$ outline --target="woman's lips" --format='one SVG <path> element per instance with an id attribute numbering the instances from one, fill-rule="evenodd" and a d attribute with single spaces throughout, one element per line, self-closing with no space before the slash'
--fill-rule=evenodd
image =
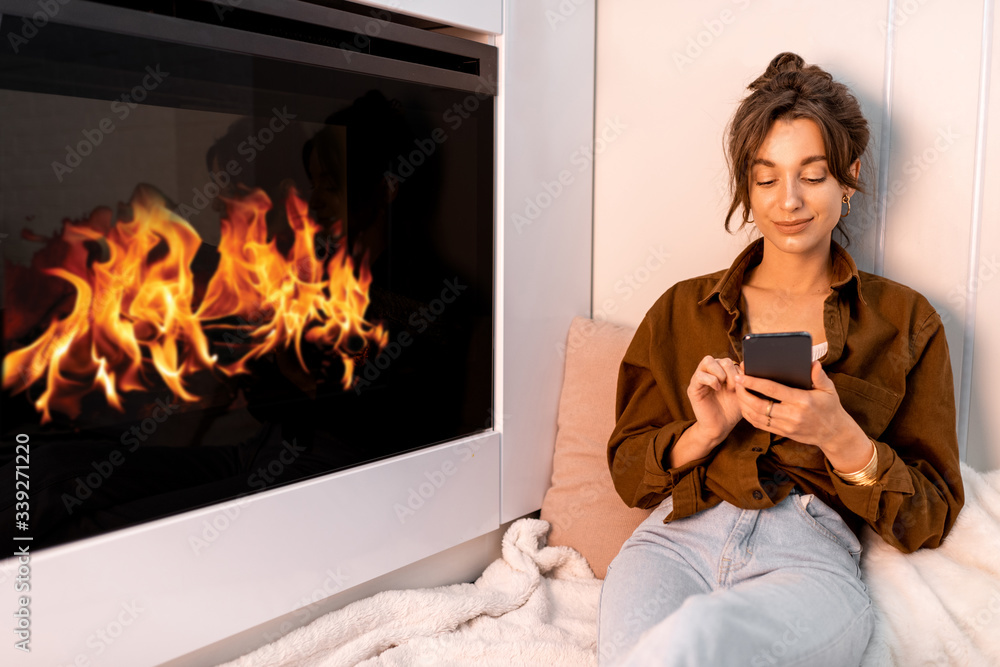
<path id="1" fill-rule="evenodd" d="M 776 222 L 774 223 L 777 229 L 783 233 L 788 234 L 794 234 L 804 229 L 812 219 L 810 218 L 804 219 L 782 222 Z"/>

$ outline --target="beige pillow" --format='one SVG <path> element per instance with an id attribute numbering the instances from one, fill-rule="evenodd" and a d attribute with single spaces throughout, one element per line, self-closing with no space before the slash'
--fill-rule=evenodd
<path id="1" fill-rule="evenodd" d="M 552 524 L 548 544 L 569 546 L 580 552 L 588 561 L 596 577 L 603 579 L 610 563 L 624 542 L 652 510 L 628 508 L 613 487 L 607 463 L 607 444 L 615 424 L 614 408 L 619 365 L 636 330 L 604 322 L 577 317 L 571 323 L 565 353 L 565 372 L 559 406 L 552 481 L 542 503 L 541 518 Z"/>

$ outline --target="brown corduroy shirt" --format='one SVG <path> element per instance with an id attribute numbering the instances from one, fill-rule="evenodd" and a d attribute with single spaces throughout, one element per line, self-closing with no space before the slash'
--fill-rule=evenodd
<path id="1" fill-rule="evenodd" d="M 741 288 L 745 271 L 761 261 L 764 243 L 760 239 L 746 248 L 728 270 L 680 282 L 659 297 L 639 326 L 620 366 L 616 406 L 617 423 L 609 442 L 608 458 L 615 489 L 629 506 L 651 508 L 673 495 L 673 511 L 664 522 L 689 516 L 724 501 L 746 510 L 776 506 L 796 484 L 804 493 L 812 493 L 839 512 L 856 534 L 865 522 L 888 543 L 905 552 L 939 545 L 953 524 L 964 501 L 958 451 L 952 370 L 942 320 L 927 300 L 914 290 L 879 276 L 859 271 L 848 253 L 833 242 L 834 282 L 823 308 L 828 350 L 820 362 L 836 387 L 842 406 L 875 442 L 878 455 L 877 484 L 855 487 L 837 477 L 821 449 L 762 431 L 742 419 L 726 439 L 706 457 L 669 469 L 669 452 L 679 437 L 696 420 L 685 390 L 699 362 L 705 355 L 742 361 Z"/>

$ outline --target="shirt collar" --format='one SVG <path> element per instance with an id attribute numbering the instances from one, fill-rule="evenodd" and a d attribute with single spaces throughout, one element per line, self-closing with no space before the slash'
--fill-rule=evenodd
<path id="1" fill-rule="evenodd" d="M 763 255 L 764 239 L 760 238 L 748 245 L 736 258 L 730 267 L 723 275 L 708 294 L 700 301 L 699 306 L 708 302 L 716 295 L 721 303 L 730 313 L 738 309 L 744 276 L 747 270 L 760 263 Z M 834 277 L 831 287 L 840 293 L 852 283 L 861 302 L 867 305 L 860 290 L 860 274 L 853 259 L 847 251 L 834 241 L 831 241 L 831 252 L 833 260 L 833 273 Z"/>

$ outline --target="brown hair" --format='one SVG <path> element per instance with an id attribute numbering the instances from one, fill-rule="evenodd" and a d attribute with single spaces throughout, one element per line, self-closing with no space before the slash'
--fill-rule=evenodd
<path id="1" fill-rule="evenodd" d="M 856 99 L 844 84 L 834 81 L 831 75 L 816 65 L 806 65 L 801 57 L 793 53 L 785 52 L 776 56 L 770 63 L 765 72 L 747 87 L 752 92 L 742 100 L 727 129 L 727 162 L 729 167 L 732 198 L 725 222 L 726 231 L 730 231 L 730 221 L 737 209 L 743 207 L 741 230 L 749 221 L 750 201 L 749 192 L 750 170 L 752 162 L 772 125 L 777 120 L 807 118 L 816 122 L 822 135 L 830 173 L 840 184 L 865 192 L 850 170 L 851 165 L 863 156 L 869 140 L 869 127 Z M 836 227 L 847 237 L 841 220 Z"/>

